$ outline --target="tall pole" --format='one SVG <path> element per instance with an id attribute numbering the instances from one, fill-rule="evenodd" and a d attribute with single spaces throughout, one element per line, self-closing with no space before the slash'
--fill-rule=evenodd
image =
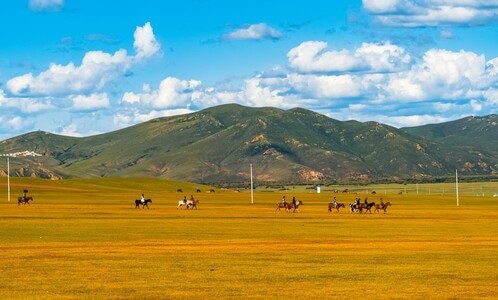
<path id="1" fill-rule="evenodd" d="M 7 168 L 8 166 L 7 170 L 8 186 L 8 202 L 10 202 L 11 191 L 10 190 L 10 163 L 9 156 L 7 156 Z"/>
<path id="2" fill-rule="evenodd" d="M 7 158 L 7 171 L 8 185 L 7 183 L 8 189 L 8 201 L 10 202 L 11 195 L 10 182 L 10 157 L 17 157 L 36 156 L 43 156 L 40 154 L 36 153 L 33 151 L 24 151 L 20 152 L 4 154 L 0 154 L 0 156 L 6 156 Z"/>
<path id="3" fill-rule="evenodd" d="M 253 187 L 253 175 L 252 164 L 250 164 L 250 172 L 251 188 L 251 203 L 254 204 L 254 200 Z"/>
<path id="4" fill-rule="evenodd" d="M 456 205 L 459 206 L 459 195 L 458 180 L 458 172 L 456 168 L 456 174 L 455 172 L 456 176 Z"/>

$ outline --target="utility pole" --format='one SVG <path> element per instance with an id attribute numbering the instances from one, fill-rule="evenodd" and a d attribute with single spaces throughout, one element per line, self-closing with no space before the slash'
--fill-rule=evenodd
<path id="1" fill-rule="evenodd" d="M 18 157 L 37 156 L 43 156 L 40 154 L 36 153 L 33 151 L 21 151 L 23 152 L 19 152 L 4 154 L 0 154 L 0 156 L 3 156 L 7 157 L 7 174 L 8 188 L 7 186 L 8 194 L 8 202 L 10 202 L 11 197 L 10 178 L 10 157 L 14 157 L 14 158 Z"/>
<path id="2" fill-rule="evenodd" d="M 254 200 L 253 187 L 253 175 L 252 164 L 250 164 L 250 171 L 251 187 L 251 203 L 254 204 Z"/>

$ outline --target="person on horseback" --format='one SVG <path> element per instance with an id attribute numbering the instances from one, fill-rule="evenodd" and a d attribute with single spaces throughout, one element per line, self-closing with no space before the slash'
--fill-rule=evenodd
<path id="1" fill-rule="evenodd" d="M 283 195 L 282 202 L 283 207 L 285 207 L 287 202 L 286 201 L 286 197 L 284 196 Z"/>
<path id="2" fill-rule="evenodd" d="M 183 201 L 184 204 L 186 204 L 187 200 L 187 198 L 188 197 L 184 196 Z"/>
<path id="3" fill-rule="evenodd" d="M 366 197 L 364 200 L 365 205 L 368 205 L 368 201 Z"/>
<path id="4" fill-rule="evenodd" d="M 336 210 L 338 205 L 337 200 L 335 196 L 333 201 L 334 205 L 334 208 L 336 208 Z"/>
<path id="5" fill-rule="evenodd" d="M 296 208 L 296 201 L 295 197 L 293 197 L 292 202 L 293 208 Z"/>
<path id="6" fill-rule="evenodd" d="M 23 192 L 23 200 L 26 204 L 27 195 L 28 191 L 26 188 Z"/>
<path id="7" fill-rule="evenodd" d="M 145 203 L 145 198 L 143 193 L 142 193 L 141 197 L 140 201 L 141 199 L 141 203 Z"/>

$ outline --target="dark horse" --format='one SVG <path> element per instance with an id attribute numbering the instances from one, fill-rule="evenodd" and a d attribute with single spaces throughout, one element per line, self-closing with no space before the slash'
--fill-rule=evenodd
<path id="1" fill-rule="evenodd" d="M 341 207 L 345 208 L 345 204 L 343 203 L 337 203 L 337 206 L 335 206 L 333 202 L 332 202 L 328 204 L 328 212 L 332 212 L 332 209 L 336 209 L 337 212 L 339 212 L 339 208 Z"/>
<path id="2" fill-rule="evenodd" d="M 142 205 L 142 209 L 143 208 L 147 207 L 149 209 L 148 203 L 152 203 L 152 200 L 150 199 L 145 199 L 144 203 L 143 201 L 142 203 L 141 199 L 137 199 L 136 201 L 135 199 L 135 204 L 136 204 L 135 208 L 139 208 L 140 205 Z"/>
<path id="3" fill-rule="evenodd" d="M 375 202 L 370 202 L 372 203 L 360 203 L 361 206 L 362 204 L 362 209 L 365 209 L 365 213 L 368 212 L 372 213 L 371 208 L 374 207 L 375 207 Z"/>
<path id="4" fill-rule="evenodd" d="M 35 201 L 32 199 L 34 198 L 30 196 L 25 198 L 21 196 L 22 197 L 18 197 L 18 206 L 22 203 L 24 203 L 24 205 L 28 204 L 29 206 L 29 201 Z"/>

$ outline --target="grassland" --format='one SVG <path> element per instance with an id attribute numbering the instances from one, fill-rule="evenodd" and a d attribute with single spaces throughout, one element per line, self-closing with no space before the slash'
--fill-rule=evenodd
<path id="1" fill-rule="evenodd" d="M 54 181 L 11 178 L 12 201 L 7 201 L 6 178 L 0 178 L 0 299 L 235 299 L 495 299 L 498 291 L 498 199 L 491 195 L 498 190 L 498 183 L 462 184 L 458 208 L 455 204 L 454 185 L 432 185 L 348 187 L 351 193 L 332 194 L 333 187 L 323 188 L 320 194 L 305 187 L 291 187 L 284 191 L 255 189 L 253 205 L 248 191 L 216 190 L 215 194 L 205 192 L 210 188 L 192 184 L 146 179 L 95 179 Z M 335 195 L 340 202 L 351 203 L 357 196 L 378 202 L 380 198 L 393 204 L 385 214 L 351 214 L 344 209 L 337 213 L 327 213 L 327 205 Z M 274 211 L 276 204 L 284 194 L 289 200 L 294 196 L 304 204 L 298 213 Z M 200 200 L 198 210 L 177 210 L 176 206 L 181 197 L 192 195 Z M 133 201 L 143 192 L 154 200 L 149 209 L 135 209 Z M 34 199 L 30 206 L 18 206 L 14 199 L 27 187 Z M 185 193 L 176 192 L 180 187 Z"/>

